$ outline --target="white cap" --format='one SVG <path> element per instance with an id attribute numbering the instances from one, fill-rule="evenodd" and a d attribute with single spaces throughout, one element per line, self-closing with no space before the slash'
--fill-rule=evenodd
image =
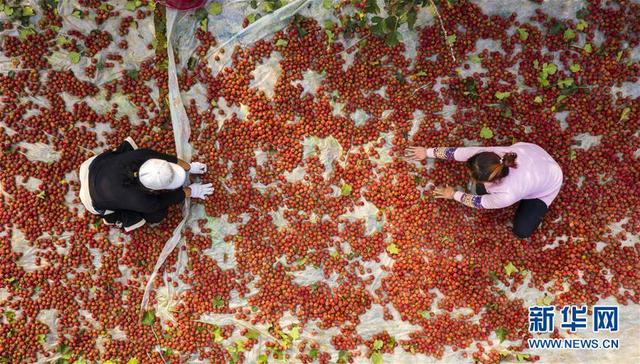
<path id="1" fill-rule="evenodd" d="M 140 182 L 146 187 L 152 190 L 172 190 L 182 187 L 186 178 L 186 171 L 178 165 L 161 159 L 150 159 L 141 165 L 138 173 Z"/>

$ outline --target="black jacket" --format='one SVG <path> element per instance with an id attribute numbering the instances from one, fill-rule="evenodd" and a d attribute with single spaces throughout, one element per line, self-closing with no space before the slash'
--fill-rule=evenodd
<path id="1" fill-rule="evenodd" d="M 172 163 L 177 163 L 177 157 L 157 152 L 150 149 L 137 149 L 126 140 L 119 147 L 112 151 L 106 152 L 96 157 L 90 164 L 88 176 L 89 191 L 94 208 L 99 211 L 113 210 L 113 213 L 103 215 L 107 223 L 115 223 L 129 231 L 145 224 L 144 216 L 165 210 L 168 206 L 182 202 L 186 197 L 182 189 L 163 191 L 152 191 L 145 188 L 138 180 L 137 173 L 141 165 L 149 159 L 162 159 Z"/>

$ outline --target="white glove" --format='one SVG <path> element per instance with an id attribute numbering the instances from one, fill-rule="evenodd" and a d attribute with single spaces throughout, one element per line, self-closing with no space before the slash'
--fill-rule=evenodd
<path id="1" fill-rule="evenodd" d="M 213 188 L 211 183 L 205 184 L 198 183 L 194 183 L 187 187 L 189 187 L 191 191 L 190 197 L 194 198 L 205 199 L 206 197 L 207 196 L 212 194 L 214 189 Z"/>
<path id="2" fill-rule="evenodd" d="M 192 174 L 203 174 L 207 172 L 207 165 L 203 163 L 199 162 L 191 162 L 190 165 L 189 173 Z"/>

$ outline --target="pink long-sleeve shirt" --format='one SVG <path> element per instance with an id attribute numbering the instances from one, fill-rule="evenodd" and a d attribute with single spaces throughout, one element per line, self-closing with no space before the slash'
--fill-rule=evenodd
<path id="1" fill-rule="evenodd" d="M 487 191 L 487 195 L 476 195 L 457 191 L 453 196 L 455 200 L 471 207 L 477 208 L 494 209 L 507 207 L 523 199 L 541 199 L 548 207 L 559 193 L 563 180 L 563 173 L 557 162 L 543 149 L 537 145 L 529 143 L 516 143 L 511 146 L 501 147 L 440 147 L 427 149 L 427 157 L 444 159 L 465 162 L 475 154 L 488 151 L 493 152 L 502 157 L 506 153 L 512 152 L 517 154 L 516 168 L 509 168 L 509 175 L 493 183 L 485 182 L 484 185 Z"/>

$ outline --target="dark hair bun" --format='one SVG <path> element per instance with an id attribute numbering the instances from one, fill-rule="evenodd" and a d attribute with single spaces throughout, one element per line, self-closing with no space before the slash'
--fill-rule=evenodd
<path id="1" fill-rule="evenodd" d="M 506 167 L 512 168 L 516 168 L 517 166 L 516 162 L 517 154 L 515 153 L 509 152 L 511 153 L 506 153 L 502 158 L 501 160 L 501 164 Z"/>

